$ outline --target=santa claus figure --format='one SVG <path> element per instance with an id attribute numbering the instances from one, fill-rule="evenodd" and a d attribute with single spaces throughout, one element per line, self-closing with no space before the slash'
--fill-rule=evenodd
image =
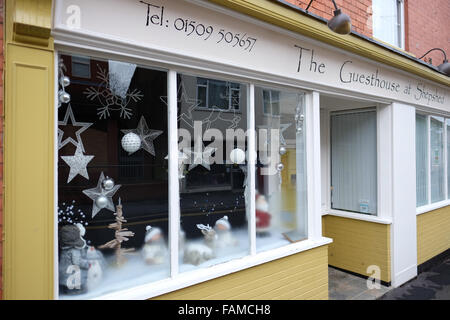
<path id="1" fill-rule="evenodd" d="M 270 223 L 271 219 L 271 215 L 269 211 L 269 205 L 264 195 L 257 193 L 256 196 L 256 200 L 255 204 L 256 208 L 256 232 L 258 236 L 265 236 L 269 234 Z"/>

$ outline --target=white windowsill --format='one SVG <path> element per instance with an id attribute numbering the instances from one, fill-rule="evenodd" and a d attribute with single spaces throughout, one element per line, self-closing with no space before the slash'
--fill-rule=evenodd
<path id="1" fill-rule="evenodd" d="M 331 243 L 333 239 L 323 237 L 314 240 L 310 239 L 287 245 L 283 247 L 262 252 L 256 254 L 206 268 L 199 268 L 193 271 L 178 274 L 174 277 L 158 281 L 100 296 L 95 298 L 95 300 L 140 300 L 147 299 L 187 287 L 203 282 L 265 263 L 281 258 L 319 247 Z"/>
<path id="2" fill-rule="evenodd" d="M 343 211 L 328 209 L 323 209 L 322 208 L 323 212 L 322 216 L 326 215 L 330 215 L 335 216 L 346 218 L 371 222 L 382 224 L 392 224 L 392 220 L 389 218 L 380 217 L 376 216 L 362 214 Z"/>
<path id="3" fill-rule="evenodd" d="M 416 214 L 418 215 L 444 207 L 449 206 L 450 204 L 450 199 L 446 200 L 445 200 L 431 204 L 430 204 L 416 208 Z"/>

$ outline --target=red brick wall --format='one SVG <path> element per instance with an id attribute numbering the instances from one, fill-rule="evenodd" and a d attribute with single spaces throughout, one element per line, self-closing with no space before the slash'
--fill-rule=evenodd
<path id="1" fill-rule="evenodd" d="M 407 0 L 405 4 L 405 15 L 407 22 L 405 27 L 406 37 L 406 42 L 405 44 L 406 50 L 419 57 L 432 48 L 439 47 L 445 51 L 449 60 L 450 58 L 450 0 Z M 437 50 L 424 57 L 428 62 L 428 58 L 432 58 L 433 64 L 438 65 L 442 63 L 443 59 L 443 54 Z"/>
<path id="2" fill-rule="evenodd" d="M 412 53 L 417 57 L 421 56 L 429 50 L 435 47 L 442 48 L 446 53 L 450 61 L 450 0 L 405 0 L 404 8 L 405 10 L 405 50 Z M 359 33 L 369 37 L 372 37 L 372 0 L 336 0 L 336 4 L 344 12 L 350 16 L 354 30 Z M 331 0 L 314 0 L 308 11 L 326 19 L 332 18 L 334 7 Z M 430 57 L 434 65 L 440 65 L 443 61 L 443 54 L 435 50 L 424 58 L 427 62 Z M 299 7 L 305 9 L 310 1 L 308 0 L 285 0 Z"/>
<path id="3" fill-rule="evenodd" d="M 343 12 L 350 16 L 352 22 L 353 30 L 368 37 L 372 37 L 372 22 L 371 18 L 372 10 L 372 0 L 336 0 L 337 6 L 342 9 Z M 333 17 L 334 6 L 331 0 L 314 0 L 308 11 L 329 20 Z M 285 0 L 305 10 L 310 1 L 308 0 Z M 442 0 L 447 1 L 449 0 Z"/>
<path id="4" fill-rule="evenodd" d="M 3 108 L 3 62 L 4 64 L 3 55 L 3 0 L 0 0 L 0 69 L 1 67 L 0 74 L 0 301 L 3 296 L 3 270 L 2 266 L 3 250 L 3 121 L 4 117 Z"/>

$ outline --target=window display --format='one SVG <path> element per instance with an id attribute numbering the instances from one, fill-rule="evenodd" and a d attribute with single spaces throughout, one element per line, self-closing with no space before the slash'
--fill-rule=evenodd
<path id="1" fill-rule="evenodd" d="M 70 298 L 85 299 L 168 277 L 170 272 L 167 246 L 168 236 L 168 165 L 165 159 L 168 152 L 167 139 L 167 109 L 160 97 L 166 96 L 166 73 L 123 62 L 62 54 L 59 61 L 58 157 L 59 292 L 62 299 Z"/>
<path id="2" fill-rule="evenodd" d="M 245 157 L 247 121 L 247 87 L 243 84 L 213 79 L 207 79 L 184 74 L 178 74 L 178 117 L 179 151 L 184 160 L 183 172 L 180 176 L 180 198 L 181 232 L 185 238 L 180 258 L 180 271 L 184 272 L 194 268 L 208 266 L 223 262 L 249 254 L 248 215 L 245 194 L 245 175 L 247 163 Z"/>
<path id="3" fill-rule="evenodd" d="M 177 104 L 178 145 L 168 146 L 168 120 L 167 73 L 130 63 L 62 54 L 59 61 L 58 148 L 58 228 L 59 244 L 58 257 L 59 291 L 60 299 L 88 299 L 166 279 L 171 282 L 171 273 L 181 274 L 250 255 L 251 242 L 256 238 L 256 250 L 261 251 L 275 248 L 305 239 L 307 234 L 306 172 L 304 94 L 256 87 L 253 111 L 249 104 L 249 85 L 240 82 L 194 76 L 180 73 L 176 74 Z M 179 184 L 180 225 L 173 220 L 170 229 L 169 194 L 169 147 L 178 149 L 178 167 L 174 168 Z M 255 133 L 257 144 L 256 189 L 254 194 L 249 188 L 248 136 Z M 178 258 L 170 261 L 169 229 L 178 232 Z M 256 132 L 249 132 L 249 112 L 254 112 Z M 85 72 L 72 72 L 82 64 Z M 256 229 L 249 227 L 255 217 Z M 250 229 L 257 230 L 255 235 L 249 234 Z M 249 211 L 254 202 L 255 212 Z"/>
<path id="4" fill-rule="evenodd" d="M 305 139 L 304 122 L 305 118 L 304 111 L 304 94 L 255 87 L 255 126 L 258 136 L 257 151 L 255 208 L 256 214 L 256 245 L 257 251 L 275 248 L 307 238 L 307 204 Z"/>

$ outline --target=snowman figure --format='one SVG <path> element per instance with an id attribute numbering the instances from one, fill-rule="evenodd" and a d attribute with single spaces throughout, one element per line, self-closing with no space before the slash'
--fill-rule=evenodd
<path id="1" fill-rule="evenodd" d="M 224 248 L 232 246 L 236 246 L 238 244 L 238 240 L 234 237 L 231 231 L 231 225 L 228 220 L 228 216 L 225 216 L 220 219 L 216 221 L 214 228 L 216 232 L 218 238 L 216 244 L 217 248 Z"/>
<path id="2" fill-rule="evenodd" d="M 145 243 L 142 249 L 142 254 L 143 258 L 146 263 L 151 265 L 156 264 L 161 264 L 165 262 L 167 254 L 167 249 L 161 229 L 156 227 L 146 226 L 146 233 L 144 241 Z"/>
<path id="3" fill-rule="evenodd" d="M 97 287 L 101 281 L 103 276 L 104 260 L 103 256 L 100 251 L 96 250 L 94 246 L 88 246 L 86 253 L 86 258 L 90 265 L 87 275 L 87 287 L 89 291 Z"/>

